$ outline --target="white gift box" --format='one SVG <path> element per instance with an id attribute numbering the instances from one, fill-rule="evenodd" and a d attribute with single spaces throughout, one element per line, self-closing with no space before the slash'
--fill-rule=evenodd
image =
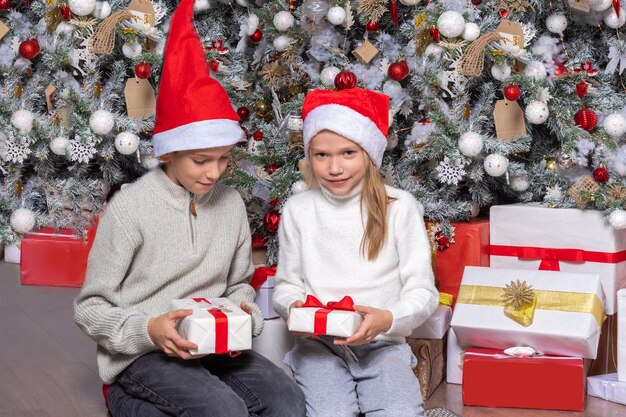
<path id="1" fill-rule="evenodd" d="M 545 354 L 580 357 L 593 359 L 596 357 L 603 315 L 603 295 L 599 277 L 595 274 L 583 274 L 548 271 L 538 271 L 473 267 L 466 267 L 463 277 L 451 324 L 462 347 L 482 347 L 498 349 L 505 349 L 514 346 L 531 346 L 537 351 Z M 537 300 L 532 323 L 526 327 L 506 316 L 503 296 L 505 286 L 516 279 L 531 286 Z"/>
<path id="2" fill-rule="evenodd" d="M 252 343 L 252 349 L 256 352 L 262 355 L 271 361 L 277 366 L 284 370 L 288 375 L 292 376 L 292 370 L 283 362 L 284 356 L 293 348 L 295 341 L 295 336 L 289 332 L 287 325 L 281 317 L 273 320 L 265 320 L 262 333 L 257 337 L 253 338 Z"/>
<path id="3" fill-rule="evenodd" d="M 321 310 L 328 310 L 315 307 L 304 307 L 300 308 L 291 308 L 288 320 L 288 327 L 290 331 L 297 332 L 321 334 L 340 337 L 350 337 L 357 331 L 362 321 L 362 315 L 354 311 L 336 310 L 329 311 L 326 317 L 326 322 L 325 331 L 321 332 L 315 332 L 316 313 Z M 321 319 L 318 313 L 317 321 Z"/>
<path id="4" fill-rule="evenodd" d="M 626 382 L 626 289 L 622 289 L 617 292 L 617 300 L 618 312 L 617 317 L 618 321 L 617 328 L 617 373 L 619 381 Z"/>
<path id="5" fill-rule="evenodd" d="M 587 377 L 587 393 L 592 396 L 601 398 L 610 401 L 622 404 L 626 404 L 626 382 L 619 381 L 616 373 L 608 374 Z"/>
<path id="6" fill-rule="evenodd" d="M 275 276 L 268 276 L 266 281 L 261 285 L 257 291 L 255 302 L 258 305 L 262 312 L 264 319 L 271 319 L 279 317 L 279 314 L 275 312 L 273 307 L 272 298 L 275 285 Z"/>
<path id="7" fill-rule="evenodd" d="M 446 375 L 446 382 L 453 384 L 462 384 L 463 374 L 463 360 L 465 351 L 460 345 L 456 336 L 454 329 L 450 328 L 448 332 L 446 366 L 447 364 Z"/>
<path id="8" fill-rule="evenodd" d="M 490 243 L 491 247 L 490 266 L 494 268 L 538 269 L 542 263 L 544 268 L 550 264 L 557 265 L 563 272 L 594 273 L 599 274 L 606 297 L 605 312 L 609 316 L 617 312 L 616 301 L 616 291 L 626 286 L 626 230 L 616 230 L 602 217 L 602 213 L 596 210 L 562 209 L 548 208 L 535 204 L 516 204 L 490 207 Z"/>
<path id="9" fill-rule="evenodd" d="M 452 309 L 448 306 L 438 306 L 432 315 L 420 326 L 414 329 L 409 337 L 415 339 L 442 339 L 445 335 L 449 328 L 452 315 Z"/>
<path id="10" fill-rule="evenodd" d="M 4 250 L 4 262 L 9 263 L 13 263 L 20 264 L 21 254 L 21 250 L 19 246 L 21 244 L 13 244 L 11 245 L 5 245 Z"/>
<path id="11" fill-rule="evenodd" d="M 185 309 L 194 309 L 193 314 L 183 319 L 178 326 L 178 333 L 184 338 L 198 345 L 198 349 L 189 351 L 193 354 L 228 353 L 230 352 L 251 349 L 252 337 L 251 316 L 226 298 L 197 298 L 193 299 L 186 299 L 172 300 L 171 306 L 172 310 Z"/>

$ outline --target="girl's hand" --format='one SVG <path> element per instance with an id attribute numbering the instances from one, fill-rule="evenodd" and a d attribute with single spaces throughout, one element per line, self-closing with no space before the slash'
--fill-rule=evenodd
<path id="1" fill-rule="evenodd" d="M 390 329 L 393 321 L 393 314 L 388 310 L 384 310 L 372 307 L 354 305 L 355 311 L 364 315 L 364 319 L 356 333 L 350 337 L 346 338 L 337 338 L 333 340 L 336 345 L 361 345 L 366 344 L 373 340 L 376 336 Z"/>
<path id="2" fill-rule="evenodd" d="M 242 301 L 240 304 L 240 308 L 246 313 L 250 315 L 252 315 L 252 308 L 246 303 Z"/>
<path id="3" fill-rule="evenodd" d="M 301 308 L 304 303 L 303 301 L 299 300 L 297 300 L 292 303 L 289 307 L 289 312 L 293 308 Z M 292 331 L 291 333 L 296 336 L 304 338 L 312 337 L 313 335 L 314 334 L 302 332 L 294 332 Z"/>
<path id="4" fill-rule="evenodd" d="M 148 334 L 150 338 L 156 346 L 169 356 L 174 357 L 179 357 L 186 360 L 200 357 L 202 355 L 191 355 L 189 352 L 190 349 L 197 349 L 197 345 L 181 337 L 176 329 L 177 320 L 181 320 L 193 313 L 193 309 L 182 309 L 180 310 L 171 311 L 160 316 L 149 319 L 147 328 Z"/>

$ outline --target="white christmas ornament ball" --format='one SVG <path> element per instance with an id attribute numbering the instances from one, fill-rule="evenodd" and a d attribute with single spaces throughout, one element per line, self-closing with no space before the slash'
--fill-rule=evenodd
<path id="1" fill-rule="evenodd" d="M 480 30 L 479 26 L 475 23 L 471 22 L 468 22 L 464 24 L 464 29 L 462 33 L 462 38 L 467 41 L 471 42 L 477 39 L 480 35 Z"/>
<path id="2" fill-rule="evenodd" d="M 483 164 L 485 172 L 489 175 L 495 177 L 501 176 L 507 171 L 509 162 L 507 158 L 499 154 L 489 154 L 485 159 Z"/>
<path id="3" fill-rule="evenodd" d="M 588 4 L 591 9 L 595 11 L 603 11 L 607 9 L 612 6 L 612 0 L 588 0 Z"/>
<path id="4" fill-rule="evenodd" d="M 110 15 L 112 10 L 111 5 L 107 2 L 109 1 L 97 1 L 93 13 L 92 13 L 95 18 L 102 20 L 106 18 Z M 196 1 L 197 4 L 199 0 Z"/>
<path id="5" fill-rule="evenodd" d="M 35 217 L 34 213 L 30 210 L 25 208 L 21 208 L 16 210 L 11 214 L 10 221 L 11 227 L 17 232 L 23 234 L 30 232 L 33 228 L 35 224 Z"/>
<path id="6" fill-rule="evenodd" d="M 547 17 L 546 22 L 546 26 L 548 30 L 552 33 L 558 34 L 562 34 L 565 29 L 566 29 L 567 25 L 567 19 L 564 15 L 560 14 L 552 14 Z"/>
<path id="7" fill-rule="evenodd" d="M 95 10 L 96 6 L 96 0 L 68 0 L 67 4 L 72 12 L 78 16 L 86 16 L 90 14 Z"/>
<path id="8" fill-rule="evenodd" d="M 387 80 L 383 85 L 383 93 L 393 98 L 402 92 L 402 88 L 401 84 L 397 81 L 393 80 Z"/>
<path id="9" fill-rule="evenodd" d="M 51 141 L 49 145 L 50 149 L 54 154 L 59 155 L 66 155 L 68 149 L 70 145 L 70 140 L 66 137 L 60 136 L 55 138 Z"/>
<path id="10" fill-rule="evenodd" d="M 465 20 L 460 12 L 453 11 L 447 11 L 442 13 L 437 21 L 437 27 L 439 31 L 443 36 L 452 38 L 460 35 L 463 33 L 465 25 Z"/>
<path id="11" fill-rule="evenodd" d="M 535 124 L 540 124 L 544 123 L 547 119 L 549 115 L 549 110 L 547 105 L 541 101 L 533 100 L 527 106 L 525 112 L 526 118 L 530 123 Z"/>
<path id="12" fill-rule="evenodd" d="M 293 39 L 288 36 L 284 35 L 279 35 L 281 36 L 276 37 L 273 42 L 274 49 L 279 52 L 285 51 L 285 50 L 289 48 L 293 41 Z"/>
<path id="13" fill-rule="evenodd" d="M 298 180 L 292 184 L 291 189 L 292 194 L 298 194 L 307 191 L 309 188 L 306 182 L 301 180 Z"/>
<path id="14" fill-rule="evenodd" d="M 534 79 L 539 81 L 545 79 L 547 75 L 547 71 L 544 64 L 538 61 L 529 61 L 524 69 L 524 75 L 530 77 L 534 78 Z"/>
<path id="15" fill-rule="evenodd" d="M 30 133 L 33 127 L 34 117 L 33 113 L 27 110 L 21 109 L 12 114 L 11 119 L 11 124 L 20 131 L 21 134 L 26 134 Z"/>
<path id="16" fill-rule="evenodd" d="M 491 74 L 493 78 L 499 81 L 501 81 L 507 78 L 511 75 L 511 67 L 505 63 L 501 64 L 497 64 L 492 66 L 491 69 Z"/>
<path id="17" fill-rule="evenodd" d="M 142 45 L 137 42 L 125 42 L 122 46 L 122 52 L 124 56 L 130 59 L 134 59 L 142 53 Z"/>
<path id="18" fill-rule="evenodd" d="M 106 110 L 96 110 L 90 117 L 89 121 L 89 125 L 92 131 L 97 134 L 102 135 L 106 135 L 113 129 L 114 125 L 114 115 L 110 112 Z"/>
<path id="19" fill-rule="evenodd" d="M 612 227 L 616 229 L 622 229 L 626 228 L 626 211 L 625 211 L 621 209 L 617 209 L 613 211 L 610 213 L 608 220 Z"/>
<path id="20" fill-rule="evenodd" d="M 482 149 L 483 145 L 483 141 L 481 135 L 475 132 L 466 132 L 460 136 L 458 143 L 459 149 L 461 153 L 466 156 L 472 157 L 478 155 Z"/>
<path id="21" fill-rule="evenodd" d="M 510 184 L 511 188 L 515 191 L 519 192 L 523 192 L 527 190 L 529 188 L 529 184 L 527 178 L 524 176 L 516 176 L 511 179 Z"/>
<path id="22" fill-rule="evenodd" d="M 329 22 L 334 25 L 341 25 L 345 22 L 346 16 L 346 12 L 344 8 L 339 6 L 334 6 L 329 9 L 326 17 Z"/>
<path id="23" fill-rule="evenodd" d="M 211 6 L 209 0 L 196 0 L 193 7 L 194 13 L 199 13 L 208 10 Z"/>
<path id="24" fill-rule="evenodd" d="M 295 22 L 295 18 L 290 12 L 286 11 L 280 11 L 274 15 L 273 20 L 273 24 L 276 29 L 280 32 L 284 32 L 293 26 Z"/>
<path id="25" fill-rule="evenodd" d="M 139 137 L 133 133 L 127 132 L 120 132 L 115 138 L 114 144 L 117 151 L 124 155 L 128 155 L 134 153 L 137 149 L 139 145 Z"/>
<path id="26" fill-rule="evenodd" d="M 440 58 L 443 53 L 444 51 L 445 53 L 445 48 L 435 43 L 430 43 L 426 48 L 424 52 L 424 56 L 433 56 L 436 58 Z"/>
<path id="27" fill-rule="evenodd" d="M 626 119 L 622 115 L 618 113 L 613 113 L 615 114 L 610 114 L 604 119 L 603 126 L 606 132 L 613 138 L 618 139 L 622 137 L 626 132 Z"/>
<path id="28" fill-rule="evenodd" d="M 604 12 L 604 19 L 603 17 L 604 22 L 609 28 L 616 29 L 622 27 L 626 22 L 626 14 L 621 10 L 619 17 L 617 15 L 614 9 L 612 8 Z"/>
<path id="29" fill-rule="evenodd" d="M 408 6 L 412 6 L 416 5 L 419 1 L 420 0 L 399 0 L 402 5 Z"/>
<path id="30" fill-rule="evenodd" d="M 248 22 L 247 29 L 247 35 L 250 36 L 254 34 L 258 28 L 259 26 L 260 20 L 258 16 L 253 13 L 248 14 L 247 24 Z"/>
<path id="31" fill-rule="evenodd" d="M 472 201 L 469 202 L 470 213 L 470 217 L 474 218 L 478 216 L 480 212 L 480 208 L 478 204 L 476 202 Z"/>
<path id="32" fill-rule="evenodd" d="M 325 68 L 321 71 L 320 78 L 322 84 L 327 87 L 330 87 L 334 85 L 335 77 L 336 79 L 337 74 L 339 74 L 340 70 L 339 68 L 332 66 L 330 66 Z"/>

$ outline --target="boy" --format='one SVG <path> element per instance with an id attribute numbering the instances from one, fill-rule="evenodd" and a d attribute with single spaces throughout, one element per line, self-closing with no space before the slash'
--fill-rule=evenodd
<path id="1" fill-rule="evenodd" d="M 253 335 L 261 334 L 263 315 L 253 302 L 255 294 L 248 281 L 252 273 L 250 232 L 243 202 L 237 192 L 217 182 L 227 165 L 231 149 L 243 136 L 237 117 L 222 86 L 210 77 L 199 37 L 193 27 L 193 0 L 182 0 L 172 18 L 161 79 L 153 140 L 154 152 L 165 163 L 118 193 L 111 201 L 99 224 L 97 235 L 90 254 L 85 284 L 74 305 L 76 323 L 98 344 L 97 359 L 100 377 L 110 387 L 107 398 L 112 416 L 160 417 L 165 416 L 283 416 L 296 417 L 305 415 L 304 399 L 300 390 L 283 371 L 255 352 L 246 351 L 235 357 L 225 355 L 191 356 L 189 350 L 197 347 L 176 333 L 176 322 L 191 314 L 191 310 L 168 311 L 171 299 L 198 297 L 227 297 L 252 315 Z"/>

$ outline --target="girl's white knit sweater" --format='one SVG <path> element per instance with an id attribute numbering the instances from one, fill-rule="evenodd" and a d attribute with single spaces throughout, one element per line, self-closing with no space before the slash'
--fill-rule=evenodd
<path id="1" fill-rule="evenodd" d="M 385 340 L 399 343 L 430 316 L 438 304 L 438 292 L 435 287 L 431 263 L 431 252 L 423 218 L 423 208 L 410 193 L 391 187 L 386 186 L 387 194 L 397 200 L 390 203 L 387 217 L 388 231 L 386 241 L 376 260 L 370 262 L 360 254 L 360 246 L 366 222 L 366 213 L 361 214 L 359 185 L 349 195 L 342 197 L 335 196 L 323 188 L 309 191 L 292 196 L 285 204 L 279 229 L 280 249 L 273 300 L 275 309 L 283 318 L 287 319 L 289 306 L 296 300 L 305 300 L 307 294 L 313 294 L 324 303 L 341 299 L 344 295 L 350 295 L 356 304 L 390 310 L 393 316 L 393 322 L 389 331 L 378 336 L 375 340 Z"/>

